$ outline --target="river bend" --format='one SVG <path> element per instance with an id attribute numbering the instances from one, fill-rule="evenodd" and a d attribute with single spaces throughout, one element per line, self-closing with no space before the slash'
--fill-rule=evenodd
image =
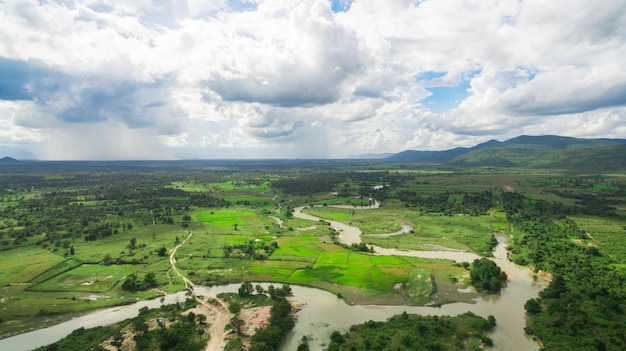
<path id="1" fill-rule="evenodd" d="M 509 279 L 507 286 L 498 294 L 487 295 L 477 298 L 474 304 L 460 303 L 447 304 L 439 307 L 370 305 L 349 305 L 331 293 L 319 289 L 297 286 L 292 286 L 294 298 L 305 304 L 297 314 L 297 321 L 294 329 L 282 344 L 280 351 L 294 351 L 303 335 L 308 337 L 311 351 L 324 351 L 332 331 L 346 332 L 351 325 L 363 323 L 369 320 L 383 321 L 394 315 L 404 312 L 423 315 L 458 315 L 469 311 L 484 317 L 492 315 L 497 319 L 497 326 L 489 335 L 494 341 L 493 350 L 506 350 L 533 351 L 539 349 L 539 345 L 524 333 L 525 317 L 523 305 L 528 299 L 536 297 L 545 284 L 540 280 L 536 282 L 533 272 L 528 268 L 514 264 L 507 259 L 506 246 L 506 237 L 499 236 L 499 243 L 494 251 L 494 260 L 503 271 L 507 272 Z M 49 327 L 0 340 L 0 350 L 26 351 L 55 342 L 80 327 L 90 328 L 114 323 L 137 316 L 139 309 L 145 306 L 152 308 L 158 307 L 162 303 L 176 303 L 185 299 L 185 291 L 165 296 L 163 301 L 159 299 L 138 302 L 131 305 L 114 307 L 98 311 Z M 403 250 L 374 247 L 376 254 L 423 257 L 471 262 L 479 256 L 469 252 Z M 340 234 L 339 238 L 344 244 L 360 243 L 360 229 L 339 222 L 325 219 Z M 221 292 L 236 292 L 240 284 L 231 284 L 226 286 L 207 287 L 195 286 L 194 290 L 200 295 L 214 297 Z M 295 217 L 315 221 L 322 219 L 302 212 L 303 207 L 297 207 L 294 212 Z M 376 208 L 379 203 L 375 202 L 371 207 L 349 207 L 357 209 Z"/>

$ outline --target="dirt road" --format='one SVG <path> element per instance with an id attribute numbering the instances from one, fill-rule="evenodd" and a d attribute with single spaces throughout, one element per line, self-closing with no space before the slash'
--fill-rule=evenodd
<path id="1" fill-rule="evenodd" d="M 223 350 L 226 342 L 225 339 L 226 334 L 225 331 L 226 326 L 232 318 L 232 314 L 228 310 L 226 303 L 218 298 L 212 299 L 199 297 L 196 293 L 194 288 L 195 284 L 177 269 L 175 255 L 178 249 L 188 241 L 192 237 L 193 233 L 189 232 L 187 238 L 178 245 L 171 249 L 169 258 L 172 269 L 177 275 L 183 279 L 186 289 L 190 291 L 199 304 L 198 308 L 193 312 L 197 314 L 202 314 L 206 316 L 206 320 L 210 325 L 209 331 L 210 339 L 206 347 L 205 351 L 218 351 Z"/>

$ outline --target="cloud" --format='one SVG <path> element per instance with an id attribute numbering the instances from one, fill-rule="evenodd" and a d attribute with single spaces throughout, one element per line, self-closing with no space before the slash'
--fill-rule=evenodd
<path id="1" fill-rule="evenodd" d="M 236 25 L 235 33 L 229 33 L 229 42 L 225 42 L 217 47 L 220 53 L 217 60 L 223 62 L 206 82 L 207 87 L 219 94 L 225 101 L 255 102 L 277 106 L 289 107 L 328 104 L 336 101 L 349 92 L 349 85 L 361 71 L 364 53 L 359 50 L 356 36 L 336 22 L 332 12 L 325 1 L 297 2 L 268 1 L 259 6 L 258 14 L 253 17 L 248 13 L 225 15 L 225 19 Z"/>
<path id="2" fill-rule="evenodd" d="M 15 113 L 16 121 L 23 126 L 41 126 L 40 121 L 43 115 L 52 115 L 57 121 L 79 123 L 94 123 L 108 121 L 120 121 L 132 128 L 155 127 L 163 133 L 176 132 L 179 123 L 184 114 L 183 110 L 172 102 L 170 95 L 170 81 L 164 80 L 147 83 L 127 81 L 112 81 L 105 77 L 93 76 L 89 77 L 68 75 L 39 62 L 12 60 L 0 58 L 0 72 L 3 78 L 0 82 L 0 99 L 7 101 L 16 100 L 25 100 L 31 103 Z"/>
<path id="3" fill-rule="evenodd" d="M 49 93 L 55 91 L 67 78 L 64 74 L 51 70 L 44 64 L 40 62 L 26 61 L 9 59 L 0 57 L 0 89 L 0 100 L 4 100 L 8 101 L 15 100 L 31 100 L 36 99 L 43 94 Z"/>
<path id="4" fill-rule="evenodd" d="M 173 154 L 189 157 L 338 157 L 374 152 L 396 152 L 407 148 L 438 149 L 471 145 L 494 138 L 500 140 L 522 134 L 560 134 L 583 137 L 625 137 L 626 72 L 626 1 L 599 4 L 585 0 L 553 1 L 484 0 L 476 3 L 460 0 L 415 1 L 411 0 L 306 1 L 276 0 L 162 0 L 58 0 L 42 1 L 16 0 L 0 3 L 0 144 L 40 151 L 41 157 L 125 158 L 121 146 L 129 147 L 131 157 L 168 157 Z M 141 151 L 141 141 L 157 152 Z M 106 137 L 95 136 L 97 130 L 106 131 Z M 62 139 L 73 147 L 61 146 Z"/>
<path id="5" fill-rule="evenodd" d="M 553 115 L 579 113 L 610 107 L 626 105 L 626 75 L 621 65 L 610 65 L 611 66 L 577 68 L 573 67 L 560 67 L 553 69 L 539 72 L 534 79 L 511 89 L 502 92 L 500 99 L 501 108 L 507 112 L 526 115 Z"/>

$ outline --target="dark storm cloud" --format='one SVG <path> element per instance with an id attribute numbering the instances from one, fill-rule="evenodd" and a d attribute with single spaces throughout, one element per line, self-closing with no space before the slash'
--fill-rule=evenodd
<path id="1" fill-rule="evenodd" d="M 119 82 L 121 83 L 99 82 L 90 82 L 91 85 L 84 88 L 75 96 L 69 99 L 69 107 L 58 112 L 58 118 L 66 122 L 81 123 L 86 123 L 116 120 L 122 121 L 131 128 L 140 128 L 158 125 L 166 121 L 171 117 L 176 118 L 184 113 L 177 106 L 173 105 L 169 97 L 167 82 L 161 81 L 153 83 Z"/>
<path id="2" fill-rule="evenodd" d="M 295 82 L 270 86 L 261 81 L 254 79 L 237 79 L 226 81 L 224 80 L 209 82 L 209 86 L 222 97 L 225 101 L 255 102 L 283 107 L 289 107 L 319 105 L 331 103 L 337 100 L 339 93 L 337 87 L 331 84 L 326 85 L 321 81 L 318 82 L 312 81 L 307 84 L 295 84 Z"/>
<path id="3" fill-rule="evenodd" d="M 178 132 L 180 121 L 185 114 L 183 110 L 171 100 L 170 89 L 172 81 L 164 79 L 149 83 L 128 81 L 109 81 L 106 77 L 86 76 L 72 76 L 58 71 L 42 63 L 0 58 L 0 100 L 15 100 L 32 101 L 33 105 L 20 111 L 17 115 L 17 122 L 24 126 L 46 127 L 38 111 L 54 116 L 51 120 L 74 123 L 93 123 L 109 121 L 121 122 L 131 128 L 154 127 L 166 134 Z"/>
<path id="4" fill-rule="evenodd" d="M 55 91 L 59 89 L 59 85 L 63 83 L 67 78 L 64 74 L 55 71 L 38 62 L 15 60 L 0 57 L 0 100 L 31 100 L 39 98 L 43 94 L 47 94 Z"/>

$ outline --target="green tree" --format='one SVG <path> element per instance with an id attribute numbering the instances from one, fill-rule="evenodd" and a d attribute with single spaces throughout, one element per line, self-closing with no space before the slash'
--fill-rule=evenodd
<path id="1" fill-rule="evenodd" d="M 530 299 L 525 303 L 524 307 L 527 313 L 531 315 L 534 315 L 540 313 L 542 309 L 541 305 L 539 300 L 535 298 L 531 299 Z"/>
<path id="2" fill-rule="evenodd" d="M 491 293 L 498 293 L 506 281 L 506 273 L 502 272 L 500 268 L 492 261 L 486 258 L 475 259 L 473 263 L 473 267 L 470 272 L 470 280 L 472 285 L 479 291 L 483 291 Z"/>
<path id="3" fill-rule="evenodd" d="M 131 238 L 130 241 L 129 245 L 127 246 L 131 251 L 135 249 L 136 247 L 137 239 L 135 238 Z"/>
<path id="4" fill-rule="evenodd" d="M 165 247 L 161 247 L 158 251 L 157 253 L 159 257 L 163 257 L 166 256 L 167 252 L 167 249 Z"/>
<path id="5" fill-rule="evenodd" d="M 150 288 L 155 287 L 158 285 L 155 274 L 151 272 L 152 273 L 147 273 L 145 277 L 144 278 L 144 283 L 143 281 L 144 288 Z"/>
<path id="6" fill-rule="evenodd" d="M 253 295 L 254 291 L 254 286 L 249 282 L 245 282 L 239 287 L 238 291 L 238 295 L 241 297 L 245 297 Z"/>

